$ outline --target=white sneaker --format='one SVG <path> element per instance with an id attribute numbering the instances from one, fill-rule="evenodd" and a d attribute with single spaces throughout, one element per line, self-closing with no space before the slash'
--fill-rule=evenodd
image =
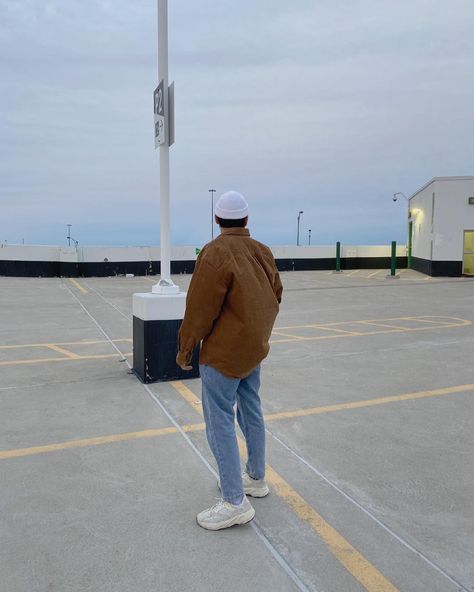
<path id="1" fill-rule="evenodd" d="M 243 502 L 239 505 L 234 505 L 221 499 L 214 506 L 203 511 L 197 515 L 197 521 L 200 526 L 209 530 L 217 530 L 227 528 L 234 525 L 247 523 L 254 518 L 255 514 L 254 508 L 245 496 Z"/>
<path id="2" fill-rule="evenodd" d="M 245 494 L 256 498 L 261 498 L 266 496 L 269 492 L 269 487 L 264 479 L 257 480 L 253 479 L 245 472 L 243 472 L 242 477 L 243 485 L 243 489 Z M 219 478 L 217 484 L 219 489 L 221 489 L 220 484 Z"/>

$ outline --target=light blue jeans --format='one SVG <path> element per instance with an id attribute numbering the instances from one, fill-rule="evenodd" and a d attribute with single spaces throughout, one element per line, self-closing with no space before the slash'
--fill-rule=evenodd
<path id="1" fill-rule="evenodd" d="M 241 473 L 240 457 L 235 429 L 235 416 L 234 407 L 237 403 L 237 420 L 246 441 L 248 456 L 246 471 L 253 479 L 263 479 L 265 474 L 265 429 L 259 394 L 260 380 L 260 366 L 254 369 L 249 376 L 241 379 L 230 378 L 225 376 L 211 366 L 200 364 L 200 373 L 202 381 L 202 401 L 208 442 L 217 463 L 220 477 L 222 496 L 224 500 L 233 504 L 240 504 L 244 497 Z"/>

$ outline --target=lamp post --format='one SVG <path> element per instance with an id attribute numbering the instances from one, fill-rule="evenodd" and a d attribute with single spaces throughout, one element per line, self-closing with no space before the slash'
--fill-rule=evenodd
<path id="1" fill-rule="evenodd" d="M 157 0 L 158 16 L 158 70 L 159 80 L 163 82 L 163 98 L 165 118 L 164 130 L 165 136 L 164 142 L 159 145 L 160 175 L 160 278 L 159 282 L 152 287 L 152 292 L 159 294 L 179 294 L 179 287 L 175 285 L 171 278 L 170 267 L 170 184 L 169 179 L 170 175 L 169 154 L 170 140 L 169 131 L 169 105 L 168 64 L 168 0 Z"/>
<path id="2" fill-rule="evenodd" d="M 199 346 L 194 350 L 190 364 L 194 368 L 190 371 L 185 371 L 176 364 L 176 354 L 179 348 L 178 334 L 185 312 L 186 293 L 181 291 L 172 281 L 170 273 L 170 211 L 169 178 L 169 151 L 170 141 L 174 143 L 174 117 L 172 106 L 174 94 L 173 87 L 168 85 L 168 0 L 157 0 L 158 16 L 158 64 L 159 84 L 155 91 L 155 147 L 159 147 L 160 173 L 160 219 L 161 277 L 158 283 L 152 286 L 152 292 L 133 294 L 133 371 L 143 383 L 148 383 L 163 380 L 179 380 L 199 377 Z"/>
<path id="3" fill-rule="evenodd" d="M 297 246 L 299 246 L 299 242 L 300 226 L 300 220 L 301 216 L 304 212 L 300 210 L 297 219 Z"/>
<path id="4" fill-rule="evenodd" d="M 214 193 L 217 191 L 214 189 L 210 189 L 208 190 L 211 194 L 211 238 L 213 241 L 214 235 Z"/>
<path id="5" fill-rule="evenodd" d="M 310 228 L 308 231 L 308 246 L 312 245 L 311 244 L 311 232 L 312 232 Z"/>
<path id="6" fill-rule="evenodd" d="M 70 229 L 72 225 L 71 224 L 67 224 L 68 230 L 68 234 L 66 238 L 68 239 L 68 246 L 70 246 L 71 237 L 70 234 Z"/>
<path id="7" fill-rule="evenodd" d="M 408 234 L 407 257 L 407 268 L 410 269 L 412 268 L 412 232 L 413 224 L 411 219 L 408 224 Z M 408 216 L 410 219 L 410 201 L 408 197 L 402 192 L 397 192 L 393 194 L 393 201 L 397 203 L 398 197 L 396 196 L 400 195 L 404 197 L 407 202 L 408 212 Z"/>

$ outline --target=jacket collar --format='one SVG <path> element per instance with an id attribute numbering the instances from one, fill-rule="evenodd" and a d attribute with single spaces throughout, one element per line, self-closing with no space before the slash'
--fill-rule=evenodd
<path id="1" fill-rule="evenodd" d="M 221 231 L 221 235 L 229 235 L 246 236 L 250 236 L 249 228 L 245 228 L 235 227 L 233 228 L 222 228 Z"/>

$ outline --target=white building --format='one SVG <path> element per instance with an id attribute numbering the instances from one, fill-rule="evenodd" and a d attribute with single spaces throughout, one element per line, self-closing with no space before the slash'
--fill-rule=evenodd
<path id="1" fill-rule="evenodd" d="M 409 249 L 411 238 L 412 252 L 412 268 L 433 276 L 449 276 L 474 275 L 474 175 L 464 177 L 436 177 L 426 184 L 409 198 Z"/>

